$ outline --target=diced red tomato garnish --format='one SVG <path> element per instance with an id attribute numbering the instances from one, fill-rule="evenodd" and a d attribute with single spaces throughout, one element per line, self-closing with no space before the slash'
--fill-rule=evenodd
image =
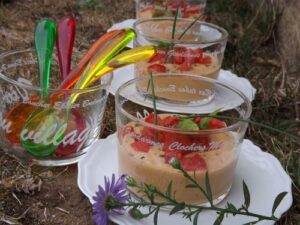
<path id="1" fill-rule="evenodd" d="M 197 123 L 201 122 L 202 118 L 201 117 L 197 117 L 193 119 L 193 122 Z"/>
<path id="2" fill-rule="evenodd" d="M 210 128 L 215 129 L 222 128 L 226 127 L 226 123 L 222 121 L 215 118 L 211 118 L 213 119 L 209 120 L 208 125 Z"/>
<path id="3" fill-rule="evenodd" d="M 202 62 L 203 54 L 203 49 L 199 48 L 195 50 L 196 60 L 195 59 L 196 63 L 201 63 Z"/>
<path id="4" fill-rule="evenodd" d="M 184 62 L 179 66 L 179 70 L 184 71 L 190 71 L 193 64 L 196 62 L 197 58 L 195 56 L 196 52 L 193 51 L 195 50 L 190 49 L 186 49 L 184 53 L 182 54 L 184 54 L 184 58 L 183 60 Z"/>
<path id="5" fill-rule="evenodd" d="M 185 48 L 179 47 L 178 47 L 174 49 L 174 53 L 173 57 L 175 65 L 176 64 L 182 64 L 184 62 L 184 58 L 183 55 L 185 51 Z"/>
<path id="6" fill-rule="evenodd" d="M 155 120 L 155 116 L 154 113 L 149 113 L 149 114 L 145 119 L 144 118 L 145 122 L 154 124 Z M 158 125 L 161 121 L 161 117 L 157 115 Z"/>
<path id="7" fill-rule="evenodd" d="M 179 160 L 183 169 L 187 171 L 205 170 L 207 170 L 207 166 L 205 161 L 199 154 L 195 154 L 192 156 L 186 156 Z"/>
<path id="8" fill-rule="evenodd" d="M 163 118 L 160 123 L 161 126 L 168 127 L 174 127 L 178 124 L 179 120 L 178 117 L 174 116 L 168 116 L 164 118 Z"/>
<path id="9" fill-rule="evenodd" d="M 151 57 L 148 61 L 150 63 L 156 62 L 161 63 L 163 63 L 166 53 L 166 49 L 159 49 L 156 53 L 156 54 Z"/>
<path id="10" fill-rule="evenodd" d="M 196 53 L 194 50 L 190 49 L 186 49 L 184 55 L 185 55 L 184 60 L 186 62 L 190 64 L 194 64 L 196 61 L 197 60 Z"/>
<path id="11" fill-rule="evenodd" d="M 156 54 L 152 56 L 148 61 L 148 63 L 152 63 L 156 62 L 161 63 L 163 62 L 163 58 L 158 54 Z"/>
<path id="12" fill-rule="evenodd" d="M 165 66 L 160 64 L 154 64 L 149 66 L 148 67 L 148 71 L 153 72 L 157 72 L 162 73 L 167 71 L 165 70 L 167 70 Z"/>
<path id="13" fill-rule="evenodd" d="M 203 56 L 201 60 L 197 61 L 201 64 L 208 65 L 212 63 L 212 60 L 210 56 Z"/>
<path id="14" fill-rule="evenodd" d="M 171 144 L 172 144 L 176 142 L 182 145 L 183 146 L 190 146 L 193 144 L 193 140 L 190 135 L 174 133 L 169 132 L 165 132 L 164 135 L 164 142 L 163 151 L 170 151 L 179 150 L 185 153 L 188 153 L 192 151 L 185 151 L 181 149 L 170 149 Z"/>
<path id="15" fill-rule="evenodd" d="M 151 145 L 145 142 L 139 141 L 137 140 L 130 145 L 137 151 L 141 152 L 145 152 L 147 153 L 150 149 Z"/>
<path id="16" fill-rule="evenodd" d="M 155 138 L 155 130 L 151 128 L 145 127 L 144 127 L 141 132 L 141 135 L 146 138 L 153 141 Z"/>
<path id="17" fill-rule="evenodd" d="M 199 147 L 200 145 L 206 148 L 204 149 L 207 150 L 209 149 L 209 144 L 210 140 L 208 136 L 196 136 L 195 138 L 194 136 L 194 141 Z"/>
<path id="18" fill-rule="evenodd" d="M 183 152 L 179 150 L 175 150 L 171 151 L 166 151 L 165 154 L 165 161 L 166 163 L 170 163 L 170 161 L 174 158 L 178 159 L 176 160 L 181 160 L 183 156 Z"/>
<path id="19" fill-rule="evenodd" d="M 191 66 L 191 64 L 187 62 L 183 62 L 179 67 L 179 70 L 182 71 L 190 71 L 191 69 L 192 64 Z"/>

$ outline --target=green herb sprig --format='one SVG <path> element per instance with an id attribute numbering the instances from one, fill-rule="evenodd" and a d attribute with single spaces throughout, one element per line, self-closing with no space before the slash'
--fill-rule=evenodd
<path id="1" fill-rule="evenodd" d="M 197 225 L 199 215 L 205 210 L 209 210 L 217 212 L 218 216 L 213 225 L 220 225 L 226 216 L 231 215 L 235 216 L 240 215 L 249 216 L 255 218 L 252 222 L 244 224 L 246 225 L 255 224 L 264 220 L 275 221 L 279 220 L 275 215 L 276 210 L 288 192 L 283 192 L 277 195 L 274 201 L 272 209 L 272 214 L 268 216 L 255 213 L 250 211 L 249 209 L 251 202 L 251 198 L 249 188 L 243 180 L 243 187 L 244 203 L 240 206 L 236 206 L 228 202 L 226 206 L 223 208 L 218 207 L 213 204 L 213 198 L 209 180 L 209 174 L 206 172 L 205 179 L 205 187 L 201 187 L 197 180 L 183 169 L 179 161 L 176 159 L 170 163 L 172 167 L 180 171 L 185 178 L 190 181 L 190 184 L 186 185 L 186 188 L 191 188 L 198 189 L 206 197 L 209 202 L 209 206 L 194 205 L 183 202 L 178 202 L 175 197 L 176 193 L 173 191 L 172 182 L 170 182 L 165 192 L 158 190 L 155 186 L 147 184 L 141 184 L 131 177 L 127 177 L 126 183 L 128 187 L 136 189 L 142 195 L 147 196 L 143 199 L 136 199 L 131 196 L 128 202 L 121 204 L 115 201 L 107 202 L 109 209 L 124 207 L 128 209 L 132 217 L 136 219 L 142 219 L 153 215 L 153 219 L 154 225 L 157 225 L 159 220 L 158 215 L 159 211 L 166 208 L 170 209 L 169 215 L 172 215 L 176 213 L 181 213 L 183 217 L 193 222 L 193 225 Z M 143 213 L 138 209 L 144 207 L 149 207 L 148 213 Z M 159 197 L 159 201 L 155 200 Z"/>

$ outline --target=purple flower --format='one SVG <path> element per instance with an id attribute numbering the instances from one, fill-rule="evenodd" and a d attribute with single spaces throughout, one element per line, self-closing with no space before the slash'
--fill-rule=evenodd
<path id="1" fill-rule="evenodd" d="M 124 212 L 124 208 L 120 204 L 126 203 L 129 197 L 126 190 L 125 175 L 123 175 L 115 182 L 115 176 L 113 173 L 111 181 L 105 176 L 104 178 L 105 184 L 104 188 L 99 185 L 96 194 L 92 199 L 96 202 L 92 205 L 94 214 L 92 217 L 93 221 L 95 221 L 97 225 L 108 225 L 109 215 L 122 215 Z"/>

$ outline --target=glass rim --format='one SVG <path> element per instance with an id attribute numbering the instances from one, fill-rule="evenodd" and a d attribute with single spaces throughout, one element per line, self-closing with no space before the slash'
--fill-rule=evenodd
<path id="1" fill-rule="evenodd" d="M 16 80 L 11 78 L 4 74 L 2 68 L 1 69 L 2 64 L 1 60 L 11 56 L 24 53 L 34 52 L 36 51 L 32 48 L 29 48 L 25 49 L 17 49 L 13 50 L 5 51 L 0 54 L 0 79 L 1 79 L 9 83 L 11 83 L 24 88 L 28 90 L 37 91 L 42 91 L 43 89 L 37 86 L 24 83 L 21 83 Z M 71 88 L 67 89 L 55 88 L 49 88 L 46 90 L 50 93 L 62 92 L 83 93 L 92 92 L 103 89 L 110 85 L 111 82 L 113 78 L 112 72 L 109 73 L 104 76 L 110 76 L 110 77 L 106 83 L 80 89 Z M 13 68 L 25 66 L 23 65 L 25 64 L 20 64 L 22 65 L 17 65 Z"/>
<path id="2" fill-rule="evenodd" d="M 120 103 L 120 92 L 128 86 L 143 80 L 148 80 L 151 78 L 134 78 L 121 85 L 116 92 L 115 96 L 116 110 L 120 112 L 132 121 L 137 122 L 145 126 L 156 130 L 175 133 L 190 134 L 192 135 L 201 134 L 219 133 L 231 131 L 239 127 L 243 124 L 248 122 L 242 120 L 245 120 L 249 119 L 252 112 L 252 106 L 250 101 L 246 95 L 239 90 L 228 85 L 222 82 L 209 78 L 193 74 L 175 73 L 160 73 L 153 75 L 153 77 L 174 76 L 188 76 L 192 78 L 195 78 L 213 83 L 228 89 L 231 91 L 236 93 L 244 102 L 240 104 L 246 103 L 246 109 L 244 117 L 243 115 L 241 120 L 237 121 L 229 126 L 222 128 L 193 131 L 191 130 L 183 130 L 178 128 L 174 128 L 166 127 L 146 122 L 144 120 L 140 119 L 135 116 L 131 115 L 128 111 L 123 108 Z M 172 112 L 171 112 L 173 114 L 177 114 Z M 238 118 L 241 119 L 241 116 Z"/>
<path id="3" fill-rule="evenodd" d="M 202 21 L 197 20 L 195 24 L 199 23 L 219 31 L 222 35 L 222 37 L 212 41 L 187 41 L 168 38 L 170 39 L 156 37 L 155 36 L 155 40 L 165 42 L 170 42 L 170 41 L 175 44 L 188 44 L 192 45 L 199 44 L 216 44 L 228 40 L 228 31 L 223 28 L 217 25 L 210 23 Z M 145 23 L 151 21 L 174 20 L 174 18 L 172 17 L 157 17 L 159 18 L 141 19 L 137 19 L 133 24 L 133 28 L 136 34 L 136 36 L 135 40 L 137 40 L 138 35 L 140 35 L 148 39 L 150 39 L 154 38 L 154 37 L 147 35 L 144 34 L 137 28 L 140 24 Z M 177 22 L 180 21 L 191 22 L 191 24 L 194 20 L 195 19 L 181 18 L 177 18 Z"/>

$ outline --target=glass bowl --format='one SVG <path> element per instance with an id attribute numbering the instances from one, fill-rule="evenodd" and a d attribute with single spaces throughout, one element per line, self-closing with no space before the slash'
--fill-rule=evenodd
<path id="1" fill-rule="evenodd" d="M 235 169 L 244 135 L 248 125 L 246 121 L 250 116 L 252 109 L 249 99 L 239 91 L 215 80 L 191 74 L 160 74 L 153 77 L 154 84 L 152 89 L 155 95 L 180 95 L 180 87 L 174 90 L 159 88 L 154 79 L 168 80 L 173 77 L 181 80 L 182 85 L 186 86 L 199 81 L 208 85 L 214 85 L 216 90 L 215 98 L 205 105 L 195 107 L 193 104 L 184 104 L 180 101 L 171 103 L 155 97 L 155 108 L 153 101 L 153 96 L 147 96 L 143 101 L 138 98 L 136 87 L 139 82 L 152 82 L 147 78 L 135 78 L 122 85 L 116 93 L 116 119 L 118 139 L 118 155 L 119 173 L 129 175 L 139 182 L 154 185 L 162 192 L 166 191 L 171 181 L 176 200 L 180 202 L 199 204 L 207 204 L 208 200 L 200 190 L 186 187 L 190 182 L 176 169 L 169 164 L 176 158 L 191 177 L 193 175 L 205 191 L 205 175 L 208 171 L 214 204 L 216 204 L 226 197 L 231 187 Z M 229 102 L 220 104 L 224 93 L 232 96 L 234 104 Z M 200 92 L 190 93 L 185 97 L 195 99 Z M 134 189 L 129 189 L 133 194 L 141 198 L 145 197 Z M 198 113 L 189 113 L 189 111 L 195 112 L 195 108 Z"/>
<path id="2" fill-rule="evenodd" d="M 0 148 L 4 149 L 7 153 L 15 155 L 25 161 L 47 166 L 56 166 L 65 165 L 77 162 L 89 148 L 94 141 L 98 139 L 103 115 L 108 94 L 108 89 L 113 75 L 109 74 L 100 79 L 91 86 L 85 89 L 75 89 L 63 90 L 57 88 L 61 82 L 58 63 L 57 56 L 53 53 L 48 93 L 46 97 L 39 97 L 46 91 L 39 88 L 39 78 L 37 60 L 35 52 L 31 49 L 24 50 L 5 52 L 0 55 L 0 93 L 2 97 L 0 100 L 1 107 L 0 112 Z M 79 56 L 75 54 L 74 61 L 76 61 Z"/>
<path id="3" fill-rule="evenodd" d="M 173 33 L 174 18 L 153 18 L 152 19 L 138 20 L 134 23 L 134 29 L 137 35 L 134 41 L 134 46 L 139 46 L 150 45 L 157 46 L 157 53 L 147 61 L 141 62 L 135 64 L 135 77 L 143 77 L 148 76 L 150 72 L 154 74 L 161 73 L 178 73 L 193 74 L 210 78 L 217 79 L 222 63 L 226 46 L 228 34 L 227 31 L 220 27 L 209 23 L 197 21 L 194 24 L 192 19 L 178 19 L 176 23 L 176 28 Z M 210 97 L 213 97 L 214 91 L 213 85 L 210 89 L 211 94 Z M 190 27 L 190 29 L 186 31 L 186 27 Z M 141 86 L 141 92 L 143 92 L 143 88 Z M 175 35 L 172 38 L 172 33 Z"/>

